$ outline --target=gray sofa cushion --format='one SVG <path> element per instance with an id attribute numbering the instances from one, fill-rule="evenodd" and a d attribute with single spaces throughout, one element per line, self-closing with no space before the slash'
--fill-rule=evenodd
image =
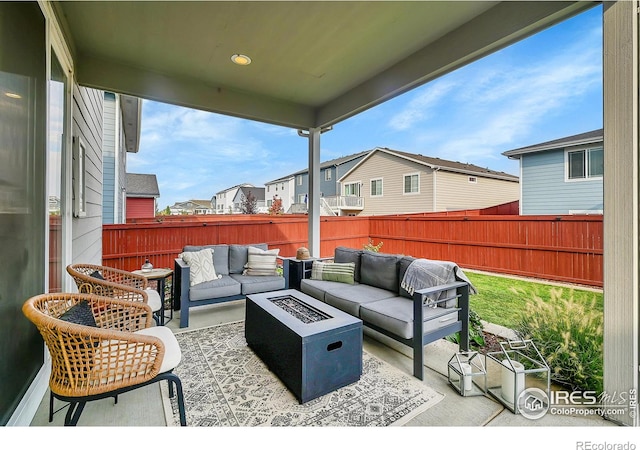
<path id="1" fill-rule="evenodd" d="M 363 251 L 361 258 L 360 279 L 362 283 L 372 286 L 391 291 L 393 296 L 397 295 L 399 289 L 398 272 L 398 262 L 400 258 L 399 255 L 383 254 L 367 251 Z"/>
<path id="2" fill-rule="evenodd" d="M 340 282 L 320 280 L 302 279 L 300 283 L 300 290 L 304 293 L 313 297 L 321 301 L 325 301 L 325 293 L 328 291 L 338 290 L 343 288 L 345 284 Z"/>
<path id="3" fill-rule="evenodd" d="M 362 304 L 360 308 L 360 318 L 365 322 L 375 325 L 391 332 L 405 339 L 411 339 L 413 336 L 413 302 L 403 297 L 396 297 L 373 302 Z M 425 333 L 434 331 L 444 326 L 455 323 L 458 319 L 458 310 L 455 308 L 438 308 L 424 307 L 424 329 Z"/>
<path id="4" fill-rule="evenodd" d="M 223 275 L 221 279 L 200 283 L 190 288 L 189 295 L 190 300 L 195 301 L 199 300 L 217 298 L 241 294 L 241 284 L 237 281 L 227 275 Z"/>
<path id="5" fill-rule="evenodd" d="M 349 263 L 353 262 L 355 265 L 354 278 L 355 282 L 361 282 L 360 276 L 361 256 L 364 251 L 345 247 L 337 247 L 334 252 L 334 261 L 337 263 Z"/>
<path id="6" fill-rule="evenodd" d="M 333 289 L 325 292 L 325 296 L 324 301 L 328 304 L 335 307 L 356 317 L 359 317 L 361 305 L 366 303 L 396 296 L 396 293 L 364 284 L 358 284 L 350 285 L 341 283 L 341 289 Z"/>
<path id="7" fill-rule="evenodd" d="M 188 245 L 183 248 L 183 252 L 192 252 L 201 250 L 205 248 L 210 248 L 214 250 L 213 257 L 213 261 L 216 274 L 229 275 L 229 245 L 223 244 L 218 244 L 216 245 L 210 245 L 198 246 Z"/>
<path id="8" fill-rule="evenodd" d="M 264 250 L 268 249 L 267 243 L 260 243 L 262 244 L 238 245 L 234 245 L 236 244 L 229 245 L 229 274 L 240 274 L 244 271 L 246 262 L 248 261 L 248 247 L 255 247 Z"/>
<path id="9" fill-rule="evenodd" d="M 285 281 L 284 277 L 278 276 L 256 276 L 236 274 L 231 274 L 230 277 L 241 283 L 241 293 L 244 295 L 284 289 L 285 287 Z"/>
<path id="10" fill-rule="evenodd" d="M 412 298 L 412 296 L 406 289 L 402 288 L 401 284 L 404 277 L 406 271 L 408 267 L 416 258 L 414 258 L 409 256 L 405 256 L 400 259 L 399 264 L 398 280 L 399 284 L 399 290 L 398 292 L 400 296 L 407 298 Z"/>

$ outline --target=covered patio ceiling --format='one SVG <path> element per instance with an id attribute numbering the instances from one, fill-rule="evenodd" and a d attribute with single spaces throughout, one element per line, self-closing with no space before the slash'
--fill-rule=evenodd
<path id="1" fill-rule="evenodd" d="M 136 1 L 64 1 L 53 3 L 74 53 L 76 79 L 80 85 L 188 107 L 300 129 L 323 128 L 339 122 L 591 7 L 598 2 L 394 1 L 352 2 L 272 1 Z M 234 53 L 245 54 L 253 60 L 249 66 L 237 66 L 230 60 Z"/>

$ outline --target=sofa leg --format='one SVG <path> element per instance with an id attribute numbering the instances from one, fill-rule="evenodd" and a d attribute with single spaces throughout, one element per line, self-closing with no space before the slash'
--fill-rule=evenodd
<path id="1" fill-rule="evenodd" d="M 414 376 L 422 381 L 424 378 L 424 350 L 421 343 L 414 343 L 413 352 L 413 358 L 414 366 L 413 368 L 414 372 Z"/>

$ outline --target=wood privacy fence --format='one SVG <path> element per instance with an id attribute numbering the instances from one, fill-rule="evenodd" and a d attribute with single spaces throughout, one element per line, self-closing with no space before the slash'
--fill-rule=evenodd
<path id="1" fill-rule="evenodd" d="M 456 215 L 427 214 L 421 215 L 366 216 L 360 217 L 322 217 L 320 225 L 321 243 L 320 256 L 331 256 L 336 246 L 362 248 L 370 239 L 375 243 L 383 242 L 382 252 L 402 254 L 431 259 L 453 261 L 465 268 L 601 287 L 603 283 L 603 221 L 601 215 L 574 216 Z M 152 219 L 147 222 L 103 226 L 103 264 L 128 270 L 137 270 L 148 256 L 155 267 L 173 267 L 173 261 L 185 245 L 198 245 L 228 243 L 247 244 L 265 242 L 272 248 L 279 248 L 282 256 L 294 256 L 298 247 L 308 247 L 308 227 L 307 216 L 239 216 L 179 216 L 166 220 Z"/>

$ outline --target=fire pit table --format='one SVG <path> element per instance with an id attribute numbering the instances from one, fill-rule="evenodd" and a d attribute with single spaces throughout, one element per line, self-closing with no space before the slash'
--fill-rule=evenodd
<path id="1" fill-rule="evenodd" d="M 245 338 L 249 346 L 280 379 L 295 396 L 301 404 L 359 380 L 362 373 L 362 321 L 294 289 L 246 295 Z"/>

